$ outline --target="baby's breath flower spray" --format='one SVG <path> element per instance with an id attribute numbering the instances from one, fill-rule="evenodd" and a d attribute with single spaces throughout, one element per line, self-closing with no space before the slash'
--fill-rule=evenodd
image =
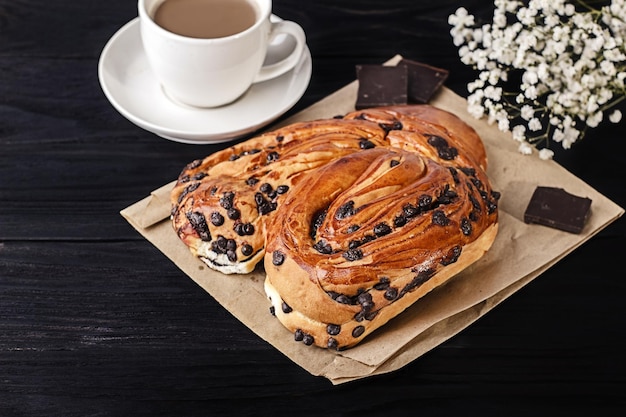
<path id="1" fill-rule="evenodd" d="M 478 77 L 468 84 L 468 111 L 476 118 L 485 118 L 503 131 L 510 131 L 514 139 L 520 142 L 519 152 L 532 155 L 534 148 L 539 149 L 538 156 L 543 159 L 552 159 L 551 145 L 557 142 L 566 150 L 583 138 L 588 129 L 597 126 L 606 119 L 614 124 L 622 120 L 621 110 L 614 108 L 626 97 L 626 0 L 599 1 L 535 0 L 495 0 L 492 22 L 482 24 L 462 6 L 449 17 L 452 40 L 458 48 L 461 61 L 477 70 Z"/>

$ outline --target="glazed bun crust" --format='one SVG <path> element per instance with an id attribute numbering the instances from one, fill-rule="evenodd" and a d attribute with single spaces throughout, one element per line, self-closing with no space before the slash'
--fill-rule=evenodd
<path id="1" fill-rule="evenodd" d="M 438 287 L 480 258 L 490 247 L 497 233 L 497 192 L 493 191 L 486 173 L 487 161 L 484 146 L 475 131 L 456 116 L 428 105 L 379 108 L 357 111 L 340 118 L 293 124 L 239 144 L 188 165 L 181 174 L 172 194 L 172 222 L 179 236 L 193 252 L 213 268 L 224 273 L 249 273 L 262 259 L 266 275 L 265 289 L 276 317 L 293 333 L 295 340 L 325 348 L 342 349 L 354 346 L 433 289 Z"/>

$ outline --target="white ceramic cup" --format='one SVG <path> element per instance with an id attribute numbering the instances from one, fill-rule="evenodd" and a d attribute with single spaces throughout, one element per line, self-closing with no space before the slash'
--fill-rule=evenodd
<path id="1" fill-rule="evenodd" d="M 254 24 L 242 32 L 226 37 L 206 39 L 186 37 L 170 32 L 157 25 L 153 19 L 156 9 L 164 0 L 138 0 L 138 10 L 143 46 L 152 70 L 161 84 L 167 96 L 176 102 L 195 107 L 216 107 L 228 104 L 242 96 L 253 83 L 265 81 L 281 75 L 293 68 L 299 61 L 306 45 L 305 34 L 301 26 L 294 22 L 281 20 L 277 22 L 271 22 L 272 0 L 247 0 L 256 7 L 257 18 Z M 263 66 L 269 44 L 280 35 L 292 36 L 295 40 L 295 48 L 284 60 Z"/>

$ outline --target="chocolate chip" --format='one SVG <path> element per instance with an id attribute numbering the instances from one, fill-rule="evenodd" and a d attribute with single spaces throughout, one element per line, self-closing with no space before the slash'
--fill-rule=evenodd
<path id="1" fill-rule="evenodd" d="M 403 226 L 407 223 L 407 219 L 405 216 L 401 215 L 400 216 L 396 216 L 394 219 L 394 227 L 399 227 Z"/>
<path id="2" fill-rule="evenodd" d="M 362 239 L 358 240 L 351 240 L 348 245 L 349 249 L 355 249 L 362 245 L 367 243 L 376 239 L 377 238 L 373 235 L 364 235 Z"/>
<path id="3" fill-rule="evenodd" d="M 400 162 L 396 160 L 391 160 L 390 163 L 390 167 L 394 167 L 400 164 Z"/>
<path id="4" fill-rule="evenodd" d="M 371 294 L 367 292 L 365 292 L 360 294 L 357 298 L 357 302 L 362 306 L 363 311 L 367 311 L 371 310 L 374 306 L 373 300 Z"/>
<path id="5" fill-rule="evenodd" d="M 447 183 L 444 189 L 438 199 L 438 203 L 441 204 L 448 204 L 452 202 L 457 196 L 457 192 L 454 190 L 449 188 L 449 184 L 448 186 Z"/>
<path id="6" fill-rule="evenodd" d="M 441 210 L 434 210 L 432 216 L 432 223 L 439 226 L 447 226 L 450 222 L 445 213 Z"/>
<path id="7" fill-rule="evenodd" d="M 253 225 L 249 223 L 235 223 L 233 230 L 240 236 L 253 235 L 255 230 L 254 225 Z"/>
<path id="8" fill-rule="evenodd" d="M 358 326 L 357 326 L 353 329 L 352 334 L 353 337 L 356 338 L 360 337 L 364 332 L 365 331 L 365 327 L 361 325 L 360 325 Z"/>
<path id="9" fill-rule="evenodd" d="M 450 249 L 440 262 L 442 265 L 446 266 L 456 262 L 460 256 L 462 251 L 462 247 L 457 245 Z"/>
<path id="10" fill-rule="evenodd" d="M 218 240 L 214 240 L 211 244 L 211 250 L 219 254 L 221 253 L 225 253 L 225 248 L 224 246 L 220 247 L 219 241 L 219 237 Z"/>
<path id="11" fill-rule="evenodd" d="M 394 287 L 390 287 L 385 291 L 384 298 L 386 299 L 390 301 L 391 301 L 395 300 L 398 296 L 398 289 Z"/>
<path id="12" fill-rule="evenodd" d="M 444 160 L 451 160 L 455 159 L 458 155 L 458 151 L 456 148 L 452 147 L 447 147 L 449 148 L 439 148 L 437 149 L 439 157 Z"/>
<path id="13" fill-rule="evenodd" d="M 337 324 L 328 324 L 326 328 L 328 334 L 331 335 L 337 335 L 339 334 L 341 330 L 341 326 Z"/>
<path id="14" fill-rule="evenodd" d="M 293 310 L 287 303 L 283 301 L 281 306 L 282 312 L 286 314 L 291 313 Z"/>
<path id="15" fill-rule="evenodd" d="M 402 123 L 398 121 L 391 123 L 383 123 L 379 124 L 380 127 L 387 133 L 388 133 L 393 130 L 401 130 L 403 127 Z"/>
<path id="16" fill-rule="evenodd" d="M 253 225 L 249 223 L 245 223 L 243 226 L 243 230 L 245 235 L 253 235 L 255 231 L 255 229 Z"/>
<path id="17" fill-rule="evenodd" d="M 361 249 L 350 249 L 346 251 L 341 255 L 347 260 L 350 261 L 355 261 L 363 258 L 363 253 Z"/>
<path id="18" fill-rule="evenodd" d="M 192 227 L 196 232 L 202 241 L 211 241 L 211 235 L 207 224 L 204 215 L 200 212 L 187 212 L 186 216 Z"/>
<path id="19" fill-rule="evenodd" d="M 269 310 L 271 315 L 274 316 L 275 316 L 275 308 L 272 304 L 272 306 L 270 306 Z"/>
<path id="20" fill-rule="evenodd" d="M 274 251 L 272 255 L 272 263 L 277 266 L 279 266 L 283 264 L 285 260 L 285 256 L 282 252 L 278 251 Z"/>
<path id="21" fill-rule="evenodd" d="M 181 193 L 178 198 L 178 203 L 180 203 L 186 195 L 193 191 L 195 191 L 200 185 L 199 181 L 198 183 L 193 183 L 185 187 Z"/>
<path id="22" fill-rule="evenodd" d="M 208 174 L 204 172 L 200 172 L 193 175 L 192 179 L 195 180 L 200 180 L 207 176 Z"/>
<path id="23" fill-rule="evenodd" d="M 448 167 L 448 169 L 451 174 L 453 178 L 454 182 L 458 184 L 460 182 L 457 170 L 453 167 Z"/>
<path id="24" fill-rule="evenodd" d="M 356 211 L 354 207 L 354 201 L 351 200 L 343 204 L 338 210 L 335 214 L 335 219 L 337 220 L 341 220 L 354 215 Z"/>
<path id="25" fill-rule="evenodd" d="M 346 229 L 346 233 L 350 234 L 355 232 L 360 229 L 360 226 L 358 225 L 351 225 Z"/>
<path id="26" fill-rule="evenodd" d="M 261 185 L 259 189 L 262 193 L 266 194 L 270 193 L 273 189 L 273 188 L 270 183 L 265 183 Z"/>
<path id="27" fill-rule="evenodd" d="M 406 293 L 414 290 L 428 280 L 434 275 L 435 271 L 434 269 L 429 269 L 422 271 L 418 272 L 414 278 L 402 289 L 401 293 L 402 295 Z"/>
<path id="28" fill-rule="evenodd" d="M 311 225 L 310 236 L 312 239 L 316 237 L 317 231 L 324 221 L 326 217 L 327 213 L 327 211 L 326 210 L 322 210 L 318 212 L 313 216 Z"/>
<path id="29" fill-rule="evenodd" d="M 352 304 L 352 300 L 347 295 L 343 294 L 339 294 L 334 300 L 341 304 Z"/>
<path id="30" fill-rule="evenodd" d="M 220 226 L 224 224 L 224 217 L 218 212 L 212 212 L 210 216 L 211 222 L 214 226 Z"/>
<path id="31" fill-rule="evenodd" d="M 253 252 L 253 248 L 251 245 L 247 244 L 243 244 L 241 248 L 241 251 L 244 256 L 250 256 Z"/>
<path id="32" fill-rule="evenodd" d="M 227 250 L 226 254 L 229 261 L 232 262 L 236 262 L 237 260 L 237 255 L 235 251 L 231 250 Z"/>
<path id="33" fill-rule="evenodd" d="M 274 151 L 268 153 L 266 159 L 268 163 L 274 162 L 275 161 L 279 159 L 279 153 Z"/>
<path id="34" fill-rule="evenodd" d="M 337 349 L 338 347 L 338 342 L 335 338 L 331 337 L 330 337 L 327 342 L 327 347 L 330 349 Z"/>
<path id="35" fill-rule="evenodd" d="M 392 232 L 392 230 L 390 226 L 385 223 L 380 223 L 375 226 L 373 230 L 375 235 L 379 237 L 386 235 Z"/>
<path id="36" fill-rule="evenodd" d="M 365 312 L 362 310 L 360 311 L 354 315 L 353 319 L 357 322 L 362 322 L 365 318 Z"/>
<path id="37" fill-rule="evenodd" d="M 203 160 L 201 159 L 197 159 L 186 165 L 185 170 L 191 170 L 196 168 L 200 166 Z"/>
<path id="38" fill-rule="evenodd" d="M 378 283 L 374 285 L 374 289 L 381 291 L 386 289 L 389 288 L 390 283 L 390 279 L 387 277 L 382 277 L 379 279 L 379 283 Z"/>
<path id="39" fill-rule="evenodd" d="M 304 333 L 301 329 L 297 329 L 294 333 L 294 337 L 295 341 L 302 341 L 304 337 Z"/>
<path id="40" fill-rule="evenodd" d="M 277 208 L 277 204 L 266 199 L 260 191 L 255 194 L 255 201 L 257 205 L 257 210 L 260 215 L 265 215 L 273 211 Z"/>
<path id="41" fill-rule="evenodd" d="M 332 252 L 332 248 L 329 243 L 322 239 L 314 244 L 313 247 L 315 250 L 322 254 L 331 254 Z"/>
<path id="42" fill-rule="evenodd" d="M 232 192 L 225 192 L 221 198 L 220 199 L 220 204 L 223 208 L 227 210 L 233 207 L 234 193 Z"/>
<path id="43" fill-rule="evenodd" d="M 481 212 L 482 210 L 482 208 L 479 200 L 477 200 L 471 193 L 467 195 L 474 208 L 477 212 Z"/>
<path id="44" fill-rule="evenodd" d="M 449 146 L 447 141 L 442 137 L 435 135 L 430 135 L 427 140 L 427 143 L 436 148 L 447 147 Z"/>
<path id="45" fill-rule="evenodd" d="M 409 203 L 408 203 L 403 206 L 403 211 L 405 217 L 410 218 L 417 216 L 420 212 L 418 208 L 413 205 Z"/>
<path id="46" fill-rule="evenodd" d="M 232 209 L 228 209 L 227 214 L 228 218 L 232 220 L 236 220 L 240 218 L 241 214 L 240 210 L 235 208 L 230 208 Z"/>
<path id="47" fill-rule="evenodd" d="M 259 179 L 252 177 L 251 177 L 247 179 L 246 182 L 247 185 L 252 186 L 256 185 L 259 181 Z"/>
<path id="48" fill-rule="evenodd" d="M 276 189 L 276 191 L 279 195 L 284 194 L 289 190 L 289 186 L 287 185 L 279 185 Z"/>
<path id="49" fill-rule="evenodd" d="M 369 140 L 364 138 L 362 138 L 361 140 L 360 138 L 359 145 L 360 149 L 370 149 L 375 148 L 375 144 Z"/>
<path id="50" fill-rule="evenodd" d="M 373 320 L 377 315 L 379 312 L 379 310 L 375 310 L 377 311 L 367 311 L 364 316 L 365 319 L 369 321 Z"/>
<path id="51" fill-rule="evenodd" d="M 222 253 L 225 253 L 227 249 L 228 245 L 228 239 L 221 235 L 219 235 L 215 242 L 219 251 Z"/>
<path id="52" fill-rule="evenodd" d="M 470 177 L 474 177 L 476 174 L 475 168 L 467 167 L 461 167 L 460 170 L 466 175 Z"/>
<path id="53" fill-rule="evenodd" d="M 276 137 L 276 141 L 278 142 L 282 142 L 284 140 L 284 136 L 282 135 L 277 135 Z"/>
<path id="54" fill-rule="evenodd" d="M 455 158 L 458 154 L 458 150 L 454 147 L 450 147 L 447 141 L 443 138 L 439 136 L 435 135 L 431 135 L 427 140 L 428 143 L 436 149 L 440 158 L 446 160 L 451 160 Z"/>
<path id="55" fill-rule="evenodd" d="M 418 201 L 418 207 L 423 211 L 427 210 L 431 207 L 432 203 L 432 198 L 430 195 L 424 194 L 419 196 Z"/>
<path id="56" fill-rule="evenodd" d="M 465 217 L 464 216 L 461 220 L 460 226 L 462 233 L 466 236 L 470 236 L 472 232 L 472 226 L 470 221 Z"/>
<path id="57" fill-rule="evenodd" d="M 305 333 L 303 338 L 302 340 L 305 345 L 309 346 L 313 344 L 314 342 L 314 338 L 312 335 L 308 334 Z"/>

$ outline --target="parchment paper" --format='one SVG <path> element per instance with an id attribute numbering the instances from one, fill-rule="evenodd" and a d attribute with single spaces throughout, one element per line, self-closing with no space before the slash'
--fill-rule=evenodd
<path id="1" fill-rule="evenodd" d="M 327 377 L 334 385 L 399 369 L 461 331 L 560 260 L 623 214 L 624 210 L 553 161 L 544 161 L 535 156 L 524 156 L 517 152 L 517 143 L 509 135 L 482 120 L 476 120 L 466 112 L 466 100 L 443 87 L 430 103 L 454 113 L 476 129 L 486 145 L 489 163 L 488 173 L 496 190 L 502 193 L 499 208 L 499 233 L 490 251 L 476 263 L 417 302 L 396 318 L 375 332 L 354 348 L 338 352 L 294 342 L 293 337 L 269 312 L 270 305 L 263 290 L 264 273 L 261 267 L 248 275 L 228 276 L 211 270 L 195 257 L 177 237 L 169 220 L 169 194 L 174 182 L 165 185 L 120 212 L 137 231 L 158 248 L 192 279 L 249 328 L 313 375 Z M 574 234 L 538 225 L 528 225 L 523 222 L 523 214 L 533 191 L 537 185 L 560 187 L 573 194 L 592 199 L 591 213 L 582 234 Z M 280 124 L 285 125 L 293 122 L 327 118 L 354 110 L 358 85 L 355 81 Z M 386 64 L 395 65 L 402 57 L 396 56 Z"/>

